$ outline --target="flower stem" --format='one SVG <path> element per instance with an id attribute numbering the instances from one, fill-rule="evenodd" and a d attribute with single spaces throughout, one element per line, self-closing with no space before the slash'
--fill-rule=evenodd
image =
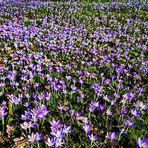
<path id="1" fill-rule="evenodd" d="M 38 141 L 37 143 L 37 147 L 40 148 L 40 145 Z"/>
<path id="2" fill-rule="evenodd" d="M 3 116 L 2 121 L 3 130 L 2 134 L 4 135 L 5 131 L 5 121 Z"/>

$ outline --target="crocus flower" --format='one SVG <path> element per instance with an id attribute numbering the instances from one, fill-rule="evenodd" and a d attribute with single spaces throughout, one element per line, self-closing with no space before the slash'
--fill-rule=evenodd
<path id="1" fill-rule="evenodd" d="M 57 138 L 59 138 L 63 137 L 63 132 L 61 128 L 60 130 L 52 131 L 51 134 L 52 135 L 56 137 Z"/>
<path id="2" fill-rule="evenodd" d="M 52 147 L 55 143 L 53 137 L 51 140 L 49 137 L 45 143 L 50 147 Z"/>
<path id="3" fill-rule="evenodd" d="M 27 141 L 33 142 L 31 143 L 42 140 L 42 134 L 39 134 L 37 131 L 35 134 L 33 133 L 30 135 L 28 135 L 28 139 L 30 139 Z"/>
<path id="4" fill-rule="evenodd" d="M 131 120 L 133 119 L 126 120 L 125 118 L 124 123 L 126 126 L 134 126 L 135 125 L 133 121 Z"/>
<path id="5" fill-rule="evenodd" d="M 87 124 L 82 126 L 84 130 L 87 134 L 90 133 L 92 125 L 91 124 Z"/>
<path id="6" fill-rule="evenodd" d="M 75 111 L 73 110 L 69 110 L 69 113 L 71 117 L 74 115 Z"/>
<path id="7" fill-rule="evenodd" d="M 4 106 L 3 106 L 1 107 L 0 108 L 0 118 L 4 118 L 7 114 L 6 110 Z"/>
<path id="8" fill-rule="evenodd" d="M 92 141 L 93 142 L 98 140 L 98 139 L 97 135 L 94 135 L 93 133 L 90 135 L 88 135 L 91 142 Z"/>
<path id="9" fill-rule="evenodd" d="M 124 69 L 124 66 L 122 65 L 120 65 L 117 69 L 116 71 L 118 75 L 119 74 L 122 73 Z"/>
<path id="10" fill-rule="evenodd" d="M 42 134 L 39 134 L 37 131 L 36 136 L 36 141 L 38 141 L 42 140 Z"/>
<path id="11" fill-rule="evenodd" d="M 32 133 L 31 135 L 28 135 L 28 139 L 30 139 L 28 141 L 32 142 L 32 143 L 36 141 L 36 134 Z"/>
<path id="12" fill-rule="evenodd" d="M 99 107 L 101 111 L 102 111 L 106 110 L 106 106 L 104 106 L 101 104 L 100 103 Z"/>
<path id="13" fill-rule="evenodd" d="M 140 148 L 148 148 L 148 142 L 146 138 L 143 139 L 139 138 L 138 137 L 137 144 Z"/>
<path id="14" fill-rule="evenodd" d="M 31 121 L 34 121 L 32 122 L 37 123 L 38 119 L 37 116 L 33 115 Z"/>
<path id="15" fill-rule="evenodd" d="M 89 106 L 89 110 L 88 108 L 89 112 L 94 112 L 96 108 L 97 107 L 94 107 L 91 103 Z"/>
<path id="16" fill-rule="evenodd" d="M 21 128 L 25 130 L 29 129 L 28 128 L 28 122 L 24 122 L 23 124 L 20 124 Z"/>
<path id="17" fill-rule="evenodd" d="M 146 106 L 143 102 L 139 101 L 137 103 L 137 107 L 141 108 L 139 109 L 143 109 L 143 110 L 148 108 L 148 106 Z"/>
<path id="18" fill-rule="evenodd" d="M 56 121 L 57 120 L 54 120 L 50 122 L 51 126 L 51 130 L 53 131 L 57 129 L 61 126 L 60 120 Z"/>
<path id="19" fill-rule="evenodd" d="M 117 98 L 120 98 L 120 94 L 116 93 L 113 95 Z"/>
<path id="20" fill-rule="evenodd" d="M 24 115 L 21 115 L 21 119 L 24 120 L 24 121 L 29 119 L 30 115 L 26 110 Z"/>
<path id="21" fill-rule="evenodd" d="M 65 125 L 64 124 L 63 131 L 62 132 L 66 134 L 70 133 L 71 131 L 71 126 L 68 126 L 68 127 Z"/>
<path id="22" fill-rule="evenodd" d="M 111 140 L 113 141 L 114 140 L 117 138 L 118 134 L 114 132 L 111 132 L 109 135 Z"/>
<path id="23" fill-rule="evenodd" d="M 127 113 L 127 109 L 126 108 L 122 108 L 120 111 L 120 112 L 122 115 L 126 113 Z"/>
<path id="24" fill-rule="evenodd" d="M 98 109 L 99 107 L 99 101 L 96 101 L 94 99 L 91 103 L 91 105 Z"/>
<path id="25" fill-rule="evenodd" d="M 55 143 L 57 148 L 62 147 L 65 143 L 62 138 L 58 138 Z"/>
<path id="26" fill-rule="evenodd" d="M 107 115 L 112 116 L 112 111 L 108 109 L 107 108 L 106 113 Z"/>
<path id="27" fill-rule="evenodd" d="M 30 105 L 29 101 L 28 103 L 27 101 L 24 105 L 25 107 L 29 107 Z"/>
<path id="28" fill-rule="evenodd" d="M 131 113 L 134 117 L 135 116 L 139 117 L 140 116 L 140 112 L 137 110 L 133 110 L 132 108 Z"/>
<path id="29" fill-rule="evenodd" d="M 31 120 L 29 123 L 28 121 L 28 128 L 34 128 L 34 124 Z"/>

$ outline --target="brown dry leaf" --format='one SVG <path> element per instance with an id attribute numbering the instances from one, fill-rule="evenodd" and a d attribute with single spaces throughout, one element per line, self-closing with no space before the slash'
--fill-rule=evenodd
<path id="1" fill-rule="evenodd" d="M 6 128 L 6 132 L 8 135 L 8 137 L 11 137 L 13 131 L 13 127 L 8 124 L 6 126 L 7 130 Z"/>
<path id="2" fill-rule="evenodd" d="M 28 138 L 25 138 L 21 137 L 19 138 L 15 138 L 12 140 L 16 143 L 15 144 L 12 148 L 20 148 L 22 146 L 26 146 L 29 142 L 28 143 Z"/>
<path id="3" fill-rule="evenodd" d="M 5 136 L 0 135 L 0 144 L 4 144 L 2 143 L 6 142 L 10 140 Z"/>
<path id="4" fill-rule="evenodd" d="M 16 143 L 18 143 L 24 139 L 25 138 L 21 137 L 19 138 L 15 138 L 12 140 Z"/>
<path id="5" fill-rule="evenodd" d="M 0 65 L 0 69 L 4 69 L 5 68 L 1 63 Z"/>
<path id="6" fill-rule="evenodd" d="M 48 135 L 44 135 L 46 136 L 43 136 L 44 141 L 46 141 L 48 137 Z"/>

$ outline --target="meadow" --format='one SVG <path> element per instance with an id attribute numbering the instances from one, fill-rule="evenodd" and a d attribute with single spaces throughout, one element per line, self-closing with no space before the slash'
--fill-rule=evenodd
<path id="1" fill-rule="evenodd" d="M 87 0 L 79 1 L 45 1 L 5 0 L 0 2 L 0 148 L 44 148 L 53 147 L 60 148 L 60 147 L 69 148 L 148 148 L 148 74 L 148 39 L 148 2 L 138 0 L 112 1 Z"/>

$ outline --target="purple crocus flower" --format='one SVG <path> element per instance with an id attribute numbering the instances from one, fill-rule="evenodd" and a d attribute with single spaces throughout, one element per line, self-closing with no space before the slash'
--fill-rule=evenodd
<path id="1" fill-rule="evenodd" d="M 135 116 L 139 117 L 140 116 L 140 112 L 137 110 L 132 109 L 131 112 L 132 115 Z"/>
<path id="2" fill-rule="evenodd" d="M 31 103 L 27 102 L 23 105 L 28 108 L 30 105 L 30 104 Z"/>
<path id="3" fill-rule="evenodd" d="M 97 135 L 94 135 L 93 133 L 90 135 L 88 135 L 91 142 L 92 141 L 93 142 L 98 140 L 98 139 Z"/>
<path id="4" fill-rule="evenodd" d="M 82 126 L 85 132 L 88 134 L 90 133 L 92 125 L 91 124 L 87 124 Z"/>
<path id="5" fill-rule="evenodd" d="M 148 148 L 148 142 L 146 138 L 143 139 L 139 138 L 138 137 L 137 144 L 140 148 Z"/>
<path id="6" fill-rule="evenodd" d="M 116 71 L 118 75 L 119 74 L 122 73 L 124 70 L 124 65 L 122 65 L 118 67 Z"/>
<path id="7" fill-rule="evenodd" d="M 30 116 L 30 115 L 26 110 L 24 115 L 21 115 L 21 119 L 24 120 L 28 120 Z"/>
<path id="8" fill-rule="evenodd" d="M 120 111 L 121 114 L 123 114 L 127 113 L 127 109 L 126 108 L 122 108 Z"/>
<path id="9" fill-rule="evenodd" d="M 105 79 L 104 82 L 105 86 L 106 85 L 110 83 L 110 79 Z"/>
<path id="10" fill-rule="evenodd" d="M 92 102 L 91 100 L 91 105 L 95 107 L 93 108 L 97 108 L 98 110 L 100 103 L 99 105 L 99 101 L 97 101 L 93 100 Z"/>
<path id="11" fill-rule="evenodd" d="M 89 110 L 88 108 L 89 112 L 94 112 L 96 108 L 97 107 L 94 107 L 91 103 L 89 106 Z"/>
<path id="12" fill-rule="evenodd" d="M 28 122 L 24 122 L 23 124 L 20 124 L 21 128 L 25 130 L 29 129 L 28 128 Z"/>
<path id="13" fill-rule="evenodd" d="M 63 147 L 63 146 L 65 143 L 62 138 L 57 138 L 59 139 L 56 139 L 55 145 L 56 143 L 56 148 Z"/>
<path id="14" fill-rule="evenodd" d="M 133 121 L 131 120 L 133 119 L 126 120 L 125 118 L 124 123 L 126 126 L 134 126 L 135 125 Z"/>
<path id="15" fill-rule="evenodd" d="M 59 138 L 63 137 L 63 129 L 59 129 L 61 130 L 52 131 L 50 134 L 57 138 Z"/>
<path id="16" fill-rule="evenodd" d="M 27 130 L 25 129 L 29 128 L 27 129 L 34 128 L 35 124 L 31 121 L 29 122 L 25 122 L 22 124 L 20 124 L 22 129 L 23 129 Z"/>
<path id="17" fill-rule="evenodd" d="M 112 131 L 109 135 L 109 136 L 112 141 L 116 139 L 118 135 L 117 133 L 113 132 Z"/>
<path id="18" fill-rule="evenodd" d="M 77 72 L 79 76 L 83 76 L 84 74 L 84 72 L 79 70 Z"/>
<path id="19" fill-rule="evenodd" d="M 68 126 L 64 125 L 62 133 L 63 132 L 64 134 L 68 134 L 71 133 L 71 126 Z"/>
<path id="20" fill-rule="evenodd" d="M 6 109 L 3 105 L 1 108 L 0 106 L 0 118 L 4 118 L 7 114 Z"/>
<path id="21" fill-rule="evenodd" d="M 38 141 L 42 140 L 42 134 L 39 134 L 37 131 L 36 136 L 36 141 Z"/>
<path id="22" fill-rule="evenodd" d="M 35 125 L 31 120 L 29 123 L 28 121 L 28 128 L 34 128 L 34 124 Z"/>
<path id="23" fill-rule="evenodd" d="M 99 107 L 101 111 L 102 111 L 106 110 L 106 106 L 104 106 L 101 104 L 100 103 Z"/>
<path id="24" fill-rule="evenodd" d="M 31 143 L 42 140 L 42 134 L 39 134 L 37 131 L 35 134 L 33 133 L 30 135 L 28 135 L 28 139 L 30 139 L 27 141 L 33 142 Z"/>
<path id="25" fill-rule="evenodd" d="M 47 109 L 48 108 L 44 105 L 42 105 L 36 108 L 32 109 L 30 114 L 33 116 L 35 116 L 39 119 L 40 118 L 45 118 L 45 115 L 46 117 L 49 112 Z"/>
<path id="26" fill-rule="evenodd" d="M 30 140 L 27 140 L 33 143 L 36 141 L 36 134 L 32 133 L 31 135 L 28 135 L 28 139 Z"/>
<path id="27" fill-rule="evenodd" d="M 113 95 L 117 98 L 120 98 L 120 94 L 116 93 Z"/>
<path id="28" fill-rule="evenodd" d="M 140 101 L 140 103 L 138 100 L 137 105 L 140 109 L 144 109 L 143 110 L 148 108 L 148 106 L 144 104 L 144 103 Z"/>
<path id="29" fill-rule="evenodd" d="M 50 139 L 51 138 L 47 138 L 47 141 L 45 143 L 50 147 L 52 147 L 55 143 L 55 142 L 54 138 Z"/>
<path id="30" fill-rule="evenodd" d="M 57 120 L 54 120 L 50 122 L 51 126 L 51 130 L 54 131 L 58 129 L 61 125 L 60 120 L 56 121 Z"/>
<path id="31" fill-rule="evenodd" d="M 75 111 L 73 110 L 69 110 L 69 113 L 71 117 L 74 115 Z"/>
<path id="32" fill-rule="evenodd" d="M 71 80 L 73 78 L 70 76 L 66 76 L 67 81 L 68 80 Z"/>
<path id="33" fill-rule="evenodd" d="M 34 115 L 33 114 L 31 121 L 34 121 L 32 122 L 37 123 L 38 119 L 38 117 Z"/>

